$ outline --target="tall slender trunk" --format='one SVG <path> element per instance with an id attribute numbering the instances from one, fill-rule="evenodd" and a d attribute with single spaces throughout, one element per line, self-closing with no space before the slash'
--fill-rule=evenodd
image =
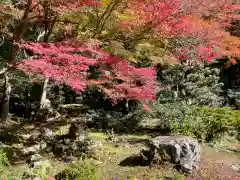
<path id="1" fill-rule="evenodd" d="M 28 0 L 27 3 L 23 16 L 19 24 L 14 30 L 12 39 L 13 43 L 15 42 L 19 42 L 21 39 L 21 37 L 25 32 L 27 28 L 28 22 L 28 15 L 30 11 L 32 4 L 32 0 Z M 9 108 L 9 103 L 11 91 L 11 85 L 9 81 L 8 71 L 4 74 L 5 78 L 5 85 L 3 94 L 2 103 L 1 102 L 2 108 L 1 115 L 2 121 L 6 121 L 8 120 Z M 14 61 L 18 51 L 19 51 L 19 49 L 17 45 L 13 44 L 12 47 L 11 57 L 9 61 L 8 60 L 8 65 L 11 65 Z"/>
<path id="2" fill-rule="evenodd" d="M 46 121 L 49 117 L 51 109 L 51 103 L 48 101 L 47 96 L 47 89 L 49 80 L 47 77 L 44 81 L 40 102 L 40 106 L 37 112 L 36 120 L 39 121 Z"/>
<path id="3" fill-rule="evenodd" d="M 44 81 L 42 92 L 40 103 L 40 109 L 45 108 L 47 96 L 47 89 L 49 80 L 47 77 Z"/>
<path id="4" fill-rule="evenodd" d="M 5 80 L 4 91 L 1 104 L 2 109 L 1 116 L 2 122 L 6 122 L 7 121 L 9 116 L 8 117 L 9 111 L 9 103 L 11 91 L 11 83 L 9 82 L 9 78 L 7 73 L 5 73 L 4 76 Z"/>
<path id="5" fill-rule="evenodd" d="M 51 34 L 57 19 L 57 17 L 54 17 L 52 22 L 47 21 L 49 14 L 49 10 L 50 9 L 46 8 L 44 13 L 45 15 L 45 21 L 44 25 L 45 27 L 44 32 L 44 36 L 43 40 L 46 44 L 49 40 L 49 38 Z M 38 110 L 40 110 L 47 107 L 44 106 L 46 106 L 47 94 L 47 90 L 49 79 L 47 78 L 45 78 L 42 92 L 40 103 L 40 109 Z M 48 4 L 45 5 L 48 7 Z M 47 1 L 46 3 L 48 3 Z"/>

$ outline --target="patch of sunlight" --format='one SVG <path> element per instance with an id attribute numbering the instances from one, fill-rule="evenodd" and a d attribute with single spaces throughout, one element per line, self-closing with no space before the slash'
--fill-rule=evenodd
<path id="1" fill-rule="evenodd" d="M 100 132 L 91 132 L 90 134 L 89 132 L 89 137 L 95 140 L 103 140 L 107 139 L 108 136 L 104 133 Z"/>
<path id="2" fill-rule="evenodd" d="M 130 139 L 143 140 L 147 140 L 151 138 L 150 136 L 146 135 L 124 135 L 125 140 L 126 139 Z"/>
<path id="3" fill-rule="evenodd" d="M 118 154 L 127 153 L 125 152 L 130 151 L 126 148 L 122 147 L 116 147 L 110 144 L 104 144 L 102 148 L 105 152 L 112 154 Z"/>
<path id="4" fill-rule="evenodd" d="M 64 135 L 68 134 L 69 129 L 70 125 L 66 125 L 64 126 L 60 126 L 54 133 L 54 135 Z"/>

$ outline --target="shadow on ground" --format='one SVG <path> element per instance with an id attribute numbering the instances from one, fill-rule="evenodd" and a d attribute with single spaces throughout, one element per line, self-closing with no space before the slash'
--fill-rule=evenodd
<path id="1" fill-rule="evenodd" d="M 131 156 L 126 158 L 119 163 L 120 166 L 129 166 L 133 167 L 138 166 L 143 166 L 142 159 L 140 155 L 133 155 Z"/>
<path id="2" fill-rule="evenodd" d="M 39 139 L 34 139 L 33 137 L 40 134 L 41 136 L 41 131 L 44 127 L 49 128 L 53 130 L 58 128 L 60 126 L 68 125 L 70 120 L 66 120 L 63 116 L 62 118 L 51 121 L 36 122 L 30 121 L 21 120 L 15 121 L 10 121 L 6 124 L 0 128 L 0 141 L 1 145 L 0 148 L 4 150 L 7 154 L 9 160 L 12 165 L 21 164 L 25 163 L 26 159 L 27 159 L 25 154 L 24 153 L 24 149 L 34 145 L 39 144 Z"/>

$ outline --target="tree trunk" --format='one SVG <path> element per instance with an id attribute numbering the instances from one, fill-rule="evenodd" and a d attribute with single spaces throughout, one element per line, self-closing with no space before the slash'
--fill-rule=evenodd
<path id="1" fill-rule="evenodd" d="M 2 122 L 6 122 L 8 120 L 9 108 L 9 104 L 11 89 L 11 84 L 10 84 L 8 75 L 7 72 L 4 76 L 5 79 L 4 92 L 1 104 L 2 110 L 1 114 Z"/>
<path id="2" fill-rule="evenodd" d="M 40 109 L 45 108 L 46 108 L 46 101 L 47 97 L 46 99 L 47 95 L 47 88 L 49 80 L 47 77 L 44 81 L 44 85 L 43 86 L 41 98 L 40 103 Z"/>
<path id="3" fill-rule="evenodd" d="M 21 37 L 25 32 L 27 28 L 28 22 L 28 15 L 30 11 L 32 3 L 32 0 L 28 0 L 27 3 L 23 16 L 18 26 L 14 29 L 12 41 L 13 43 L 15 42 L 19 42 L 21 38 Z M 11 91 L 11 84 L 10 84 L 8 75 L 7 73 L 3 76 L 5 76 L 5 84 L 2 101 L 1 104 L 2 109 L 1 114 L 2 121 L 4 122 L 8 120 L 9 108 L 9 103 Z M 17 45 L 13 44 L 12 46 L 12 50 L 10 59 L 8 60 L 8 64 L 12 64 L 14 61 L 16 56 L 19 49 L 19 48 Z"/>
<path id="4" fill-rule="evenodd" d="M 47 77 L 44 81 L 42 92 L 40 103 L 40 108 L 38 109 L 37 116 L 37 121 L 46 121 L 48 119 L 51 109 L 51 104 L 49 100 L 47 98 L 47 91 L 48 83 L 49 79 Z"/>
<path id="5" fill-rule="evenodd" d="M 47 78 L 45 78 L 43 87 L 42 92 L 40 103 L 40 107 L 37 114 L 37 119 L 38 121 L 46 120 L 50 117 L 48 116 L 53 113 L 52 110 L 51 103 L 47 98 L 47 90 L 49 79 Z M 52 24 L 48 21 L 45 21 L 45 25 L 44 23 L 45 28 L 43 36 L 44 37 L 43 39 L 46 44 L 49 40 L 50 34 L 51 34 L 56 21 L 56 17 L 52 23 Z M 45 20 L 47 20 L 47 19 L 49 15 L 48 8 L 44 10 L 45 17 L 44 15 Z M 47 1 L 46 3 L 48 3 Z"/>
<path id="6" fill-rule="evenodd" d="M 28 19 L 29 13 L 31 9 L 32 4 L 32 0 L 28 0 L 27 3 L 26 7 L 24 11 L 23 17 L 22 17 L 20 22 L 18 26 L 14 29 L 13 36 L 13 43 L 16 42 L 18 43 L 21 39 L 22 36 L 26 31 L 28 24 Z M 14 61 L 18 51 L 19 51 L 19 47 L 17 45 L 13 44 L 12 49 L 12 53 L 11 58 L 8 63 L 12 63 Z"/>
<path id="7" fill-rule="evenodd" d="M 55 16 L 53 21 L 51 24 L 48 20 L 47 22 L 47 19 L 49 15 L 48 9 L 49 11 L 48 7 L 44 12 L 45 16 L 44 15 L 45 20 L 46 20 L 44 25 L 45 27 L 44 33 L 43 35 L 44 39 L 43 37 L 45 43 L 47 43 L 49 40 L 49 38 L 52 32 L 54 26 L 56 22 L 57 18 Z M 47 88 L 49 80 L 48 78 L 45 78 L 43 88 L 42 94 L 40 102 L 40 109 L 49 108 L 45 106 L 47 106 L 50 104 L 48 102 L 48 105 L 46 103 L 47 97 L 46 99 L 47 95 Z M 44 2 L 48 4 L 45 4 L 46 6 L 50 5 L 48 3 L 50 2 L 45 1 L 47 2 Z"/>

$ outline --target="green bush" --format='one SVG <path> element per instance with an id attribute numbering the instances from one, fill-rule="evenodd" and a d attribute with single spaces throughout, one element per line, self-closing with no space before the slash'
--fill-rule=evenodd
<path id="1" fill-rule="evenodd" d="M 150 118 L 157 119 L 157 123 L 154 125 L 159 127 L 163 130 L 165 130 L 174 134 L 178 134 L 192 136 L 202 141 L 210 142 L 218 139 L 227 132 L 232 136 L 232 132 L 239 132 L 240 126 L 240 111 L 225 107 L 219 108 L 202 107 L 194 106 L 189 106 L 183 102 L 175 102 L 173 103 L 159 104 L 152 106 L 152 113 Z M 235 134 L 234 133 L 238 139 L 239 134 Z"/>
<path id="2" fill-rule="evenodd" d="M 199 134 L 197 135 L 208 142 L 219 138 L 226 133 L 229 133 L 234 131 L 235 130 L 239 129 L 240 125 L 240 117 L 239 115 L 240 111 L 238 110 L 233 110 L 229 108 L 223 107 L 225 108 L 216 108 L 202 107 L 198 107 L 194 109 L 194 113 L 192 117 L 195 117 L 195 119 L 200 121 L 202 125 L 201 129 L 199 128 L 198 127 L 197 132 L 194 132 Z M 188 122 L 187 117 L 185 120 L 186 124 Z M 198 124 L 200 123 L 195 123 Z"/>
<path id="3" fill-rule="evenodd" d="M 1 149 L 0 152 L 0 165 L 3 166 L 9 166 L 10 165 L 9 162 L 7 154 L 4 150 Z"/>
<path id="4" fill-rule="evenodd" d="M 141 120 L 142 112 L 141 110 L 137 110 L 133 112 L 130 112 L 125 114 L 121 112 L 115 111 L 97 110 L 93 110 L 88 112 L 89 113 L 84 117 L 90 119 L 87 124 L 89 128 L 101 129 L 105 131 L 114 129 L 114 132 L 120 133 L 121 132 L 131 132 L 137 128 L 139 123 Z"/>
<path id="5" fill-rule="evenodd" d="M 0 152 L 0 179 L 3 180 L 17 180 L 22 179 L 22 177 L 23 171 L 20 170 L 16 168 L 14 168 L 11 166 L 9 161 L 7 152 L 5 150 L 1 149 Z"/>
<path id="6" fill-rule="evenodd" d="M 61 172 L 55 176 L 56 180 L 97 180 L 99 179 L 97 173 L 97 168 L 91 164 L 85 162 L 81 162 L 79 163 L 73 164 L 73 165 L 66 169 Z"/>
<path id="7" fill-rule="evenodd" d="M 146 126 L 152 128 L 158 128 L 164 132 L 175 132 L 182 131 L 185 129 L 182 127 L 183 123 L 182 119 L 183 120 L 187 114 L 191 114 L 192 110 L 192 108 L 185 103 L 183 102 L 175 102 L 171 103 L 163 103 L 165 104 L 158 103 L 154 105 L 150 105 L 151 110 L 151 114 L 146 114 L 146 117 L 143 119 L 147 119 L 150 121 L 141 122 L 142 126 Z"/>

